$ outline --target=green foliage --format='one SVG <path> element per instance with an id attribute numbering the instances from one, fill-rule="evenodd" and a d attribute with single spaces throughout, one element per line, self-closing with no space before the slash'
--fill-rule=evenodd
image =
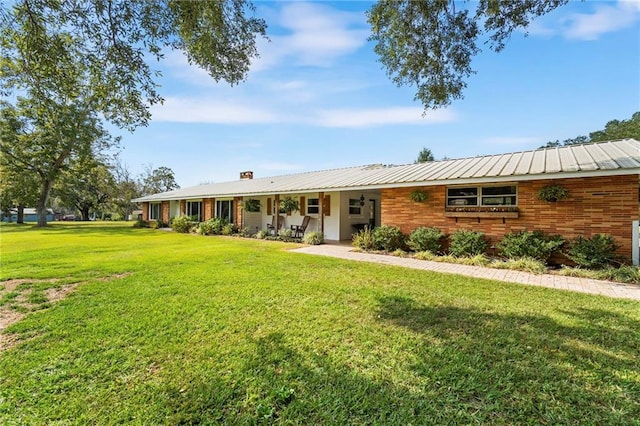
<path id="1" fill-rule="evenodd" d="M 466 7 L 456 8 L 457 1 L 428 0 L 424 1 L 399 0 L 395 1 L 377 1 L 368 13 L 368 21 L 371 25 L 372 35 L 370 39 L 375 42 L 374 48 L 387 72 L 397 85 L 416 85 L 415 99 L 422 102 L 426 110 L 449 105 L 452 101 L 463 97 L 462 93 L 466 85 L 466 79 L 474 73 L 471 64 L 471 58 L 480 52 L 478 45 L 479 40 L 486 40 L 494 51 L 500 51 L 515 30 L 526 28 L 532 20 L 553 10 L 569 0 L 533 0 L 525 2 L 517 1 L 476 1 L 476 12 Z"/>
<path id="2" fill-rule="evenodd" d="M 554 254 L 560 251 L 564 243 L 564 239 L 560 235 L 550 236 L 539 230 L 532 231 L 524 231 L 507 233 L 497 245 L 503 256 L 511 259 L 515 259 L 523 257 L 529 257 L 540 261 L 545 262 Z"/>
<path id="3" fill-rule="evenodd" d="M 352 245 L 357 248 L 366 251 L 376 250 L 376 244 L 374 236 L 374 231 L 369 226 L 365 226 L 362 230 L 352 236 Z"/>
<path id="4" fill-rule="evenodd" d="M 266 26 L 264 21 L 251 17 L 253 5 L 250 1 L 238 0 L 219 2 L 196 1 L 192 2 L 104 2 L 99 0 L 50 2 L 37 2 L 18 0 L 0 10 L 3 24 L 0 28 L 0 36 L 3 41 L 0 61 L 3 65 L 0 75 L 1 88 L 14 94 L 26 90 L 43 98 L 56 99 L 72 99 L 81 94 L 93 105 L 92 109 L 120 127 L 134 128 L 148 123 L 150 116 L 149 106 L 163 101 L 156 89 L 158 85 L 154 80 L 158 73 L 150 65 L 162 60 L 167 50 L 183 51 L 190 62 L 207 71 L 215 81 L 224 80 L 234 85 L 244 80 L 252 58 L 257 57 L 256 36 L 265 35 Z"/>
<path id="5" fill-rule="evenodd" d="M 419 227 L 411 232 L 408 245 L 413 250 L 418 252 L 427 251 L 434 253 L 440 252 L 442 247 L 441 243 L 444 235 L 439 229 L 431 227 Z"/>
<path id="6" fill-rule="evenodd" d="M 544 262 L 540 260 L 529 257 L 519 257 L 517 258 L 512 258 L 501 261 L 495 261 L 491 263 L 491 267 L 499 269 L 519 270 L 522 271 L 539 274 L 545 273 L 547 269 Z"/>
<path id="7" fill-rule="evenodd" d="M 569 198 L 570 194 L 567 188 L 561 185 L 548 185 L 541 188 L 537 191 L 536 196 L 540 201 L 554 202 L 562 200 Z"/>
<path id="8" fill-rule="evenodd" d="M 173 218 L 171 224 L 172 229 L 176 232 L 183 233 L 188 233 L 192 229 L 193 223 L 188 216 L 184 215 L 180 215 Z"/>
<path id="9" fill-rule="evenodd" d="M 486 252 L 488 245 L 485 235 L 481 232 L 464 230 L 456 230 L 450 237 L 450 243 L 449 250 L 452 255 L 457 256 L 471 256 L 480 255 Z"/>
<path id="10" fill-rule="evenodd" d="M 599 269 L 616 264 L 620 262 L 620 256 L 615 253 L 620 248 L 613 236 L 604 234 L 597 234 L 589 238 L 580 236 L 571 242 L 569 249 L 567 251 L 567 257 L 582 267 Z"/>
<path id="11" fill-rule="evenodd" d="M 149 166 L 141 176 L 140 178 L 141 182 L 141 195 L 150 195 L 175 190 L 180 188 L 175 179 L 173 170 L 167 167 L 161 167 L 154 169 Z"/>
<path id="12" fill-rule="evenodd" d="M 415 190 L 410 193 L 409 197 L 412 201 L 421 203 L 426 201 L 430 198 L 428 192 L 420 190 Z"/>
<path id="13" fill-rule="evenodd" d="M 268 232 L 264 230 L 260 230 L 255 234 L 255 238 L 258 239 L 264 239 L 268 236 Z"/>
<path id="14" fill-rule="evenodd" d="M 415 163 L 421 163 L 434 161 L 434 156 L 431 150 L 431 149 L 424 147 L 419 153 Z"/>
<path id="15" fill-rule="evenodd" d="M 612 120 L 608 122 L 603 130 L 591 132 L 588 136 L 579 136 L 575 138 L 566 139 L 561 142 L 557 140 L 549 142 L 542 148 L 551 147 L 566 146 L 571 145 L 607 141 L 630 138 L 640 140 L 640 111 L 636 111 L 629 120 Z"/>
<path id="16" fill-rule="evenodd" d="M 134 228 L 150 228 L 150 223 L 151 222 L 140 219 L 139 219 L 135 221 L 133 225 Z"/>
<path id="17" fill-rule="evenodd" d="M 249 199 L 243 201 L 242 206 L 243 209 L 247 212 L 260 212 L 261 206 L 260 200 L 256 199 L 249 198 Z"/>
<path id="18" fill-rule="evenodd" d="M 640 284 L 640 267 L 636 266 L 622 265 L 619 267 L 606 267 L 602 269 L 592 270 L 579 267 L 576 268 L 572 267 L 564 266 L 557 272 L 561 275 L 601 280 L 616 281 L 626 283 Z"/>
<path id="19" fill-rule="evenodd" d="M 283 229 L 278 230 L 278 239 L 285 242 L 292 242 L 297 240 L 294 237 L 294 231 L 290 229 L 285 228 L 281 228 Z"/>
<path id="20" fill-rule="evenodd" d="M 280 207 L 281 211 L 286 212 L 297 212 L 299 209 L 299 204 L 298 200 L 295 199 L 290 196 L 287 196 L 280 200 Z"/>
<path id="21" fill-rule="evenodd" d="M 225 226 L 228 225 L 228 220 L 223 218 L 213 218 L 206 221 L 202 222 L 198 225 L 198 233 L 202 235 L 221 235 Z"/>
<path id="22" fill-rule="evenodd" d="M 324 236 L 322 232 L 318 231 L 310 231 L 312 232 L 307 232 L 303 237 L 303 241 L 305 244 L 314 245 L 319 245 L 324 243 Z"/>
<path id="23" fill-rule="evenodd" d="M 406 236 L 401 232 L 400 228 L 393 226 L 381 226 L 374 229 L 373 234 L 376 249 L 392 252 L 398 249 L 404 249 L 406 246 Z"/>
<path id="24" fill-rule="evenodd" d="M 232 223 L 228 223 L 223 226 L 222 231 L 222 235 L 228 235 L 226 236 L 232 235 L 238 232 L 238 228 L 236 224 Z"/>

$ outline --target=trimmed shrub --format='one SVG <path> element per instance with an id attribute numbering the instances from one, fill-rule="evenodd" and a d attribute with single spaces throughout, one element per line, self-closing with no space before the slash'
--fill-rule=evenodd
<path id="1" fill-rule="evenodd" d="M 255 238 L 258 239 L 266 239 L 264 238 L 268 235 L 267 231 L 263 230 L 260 230 L 255 234 Z"/>
<path id="2" fill-rule="evenodd" d="M 293 230 L 284 228 L 278 231 L 278 239 L 285 242 L 291 242 L 296 241 Z"/>
<path id="3" fill-rule="evenodd" d="M 417 252 L 428 251 L 433 253 L 437 253 L 441 251 L 441 242 L 444 236 L 444 235 L 439 229 L 431 227 L 419 227 L 411 232 L 408 244 L 411 249 Z"/>
<path id="4" fill-rule="evenodd" d="M 540 274 L 545 273 L 547 269 L 546 268 L 544 262 L 530 257 L 520 257 L 518 258 L 511 258 L 507 260 L 503 261 L 496 261 L 491 264 L 492 268 L 503 269 L 516 270 Z"/>
<path id="5" fill-rule="evenodd" d="M 324 237 L 322 232 L 318 232 L 314 231 L 313 232 L 309 232 L 305 234 L 303 238 L 303 242 L 310 245 L 319 245 L 324 243 Z"/>
<path id="6" fill-rule="evenodd" d="M 192 222 L 190 221 L 188 216 L 182 215 L 173 218 L 171 225 L 172 229 L 176 232 L 184 233 L 188 233 L 192 226 Z"/>
<path id="7" fill-rule="evenodd" d="M 221 218 L 213 218 L 206 221 L 202 222 L 198 225 L 198 232 L 202 235 L 219 235 L 223 232 L 223 227 L 228 224 L 228 220 Z"/>
<path id="8" fill-rule="evenodd" d="M 484 233 L 475 231 L 459 230 L 453 233 L 450 237 L 450 245 L 449 250 L 452 255 L 461 257 L 464 256 L 474 256 L 484 254 L 488 248 L 488 243 L 485 237 Z"/>
<path id="9" fill-rule="evenodd" d="M 400 228 L 393 226 L 380 226 L 382 227 L 375 228 L 373 232 L 373 236 L 376 248 L 387 252 L 391 252 L 397 249 L 403 249 L 406 245 L 406 236 L 401 232 Z"/>
<path id="10" fill-rule="evenodd" d="M 135 221 L 133 225 L 134 228 L 148 228 L 150 227 L 150 223 L 147 221 L 140 219 L 136 221 Z"/>
<path id="11" fill-rule="evenodd" d="M 558 235 L 550 236 L 539 230 L 532 231 L 524 231 L 507 233 L 497 245 L 503 256 L 512 259 L 516 259 L 524 257 L 532 258 L 545 263 L 553 254 L 559 252 L 564 243 L 564 239 Z"/>
<path id="12" fill-rule="evenodd" d="M 619 248 L 614 239 L 611 235 L 601 234 L 597 234 L 588 239 L 580 236 L 573 240 L 567 252 L 567 257 L 582 267 L 593 269 L 601 269 L 614 264 L 620 263 L 620 257 L 615 253 Z"/>
<path id="13" fill-rule="evenodd" d="M 367 251 L 376 250 L 376 245 L 373 230 L 367 226 L 365 226 L 364 229 L 353 235 L 352 240 L 352 244 L 353 246 L 362 250 Z"/>
<path id="14" fill-rule="evenodd" d="M 226 235 L 228 236 L 237 233 L 238 229 L 237 225 L 233 223 L 226 223 L 222 228 L 221 233 L 222 235 Z"/>

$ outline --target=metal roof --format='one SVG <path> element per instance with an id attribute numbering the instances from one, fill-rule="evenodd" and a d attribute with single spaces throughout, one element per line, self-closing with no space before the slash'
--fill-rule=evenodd
<path id="1" fill-rule="evenodd" d="M 262 195 L 357 189 L 377 189 L 396 186 L 424 186 L 445 184 L 456 184 L 572 177 L 588 175 L 611 175 L 640 173 L 640 141 L 632 139 L 540 149 L 530 151 L 403 165 L 372 165 L 234 181 L 201 185 L 138 198 L 134 201 L 152 201 L 220 197 Z"/>

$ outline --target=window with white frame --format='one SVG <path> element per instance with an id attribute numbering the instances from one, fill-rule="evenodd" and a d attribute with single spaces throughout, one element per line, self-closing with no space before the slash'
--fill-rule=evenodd
<path id="1" fill-rule="evenodd" d="M 468 206 L 517 206 L 517 185 L 502 185 L 500 186 L 479 186 L 453 187 L 447 188 L 447 207 Z"/>
<path id="2" fill-rule="evenodd" d="M 234 217 L 233 200 L 216 200 L 216 217 L 226 219 L 231 223 L 235 222 L 234 221 Z"/>
<path id="3" fill-rule="evenodd" d="M 319 214 L 319 199 L 317 198 L 309 198 L 307 204 L 307 214 Z"/>
<path id="4" fill-rule="evenodd" d="M 192 218 L 192 220 L 199 221 L 203 220 L 202 219 L 201 213 L 202 211 L 202 202 L 200 201 L 187 201 L 186 210 L 186 215 Z"/>
<path id="5" fill-rule="evenodd" d="M 156 220 L 160 219 L 161 203 L 150 203 L 149 210 L 149 219 L 152 220 Z"/>
<path id="6" fill-rule="evenodd" d="M 350 198 L 349 201 L 349 215 L 352 216 L 361 216 L 362 214 L 362 205 L 361 200 L 356 198 L 357 199 Z"/>

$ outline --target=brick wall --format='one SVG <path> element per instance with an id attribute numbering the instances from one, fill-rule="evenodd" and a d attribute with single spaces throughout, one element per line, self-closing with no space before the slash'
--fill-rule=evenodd
<path id="1" fill-rule="evenodd" d="M 632 246 L 631 221 L 639 218 L 639 176 L 632 175 L 563 179 L 527 181 L 518 183 L 518 196 L 519 218 L 500 218 L 464 218 L 444 217 L 446 185 L 420 188 L 429 193 L 429 200 L 423 203 L 417 203 L 409 200 L 409 194 L 418 188 L 395 188 L 382 190 L 381 211 L 381 224 L 397 226 L 407 233 L 420 226 L 431 226 L 436 227 L 449 234 L 459 229 L 483 231 L 494 245 L 506 233 L 513 231 L 540 229 L 547 233 L 558 234 L 570 239 L 580 235 L 589 236 L 599 233 L 605 233 L 613 235 L 620 246 L 619 254 L 630 260 Z M 549 184 L 564 185 L 570 192 L 570 198 L 556 203 L 550 203 L 538 200 L 535 195 L 538 189 Z"/>
<path id="2" fill-rule="evenodd" d="M 170 220 L 170 201 L 163 201 L 161 205 L 161 219 L 163 223 L 168 224 Z"/>
<path id="3" fill-rule="evenodd" d="M 203 221 L 205 221 L 213 218 L 214 217 L 214 213 L 215 199 L 213 198 L 206 198 L 204 199 L 203 200 Z"/>
<path id="4" fill-rule="evenodd" d="M 234 217 L 236 226 L 238 226 L 238 228 L 242 228 L 243 218 L 243 212 L 242 205 L 243 197 L 234 197 L 234 206 L 235 212 Z"/>
<path id="5" fill-rule="evenodd" d="M 144 221 L 148 221 L 149 219 L 149 202 L 143 202 L 142 205 L 142 218 Z"/>

